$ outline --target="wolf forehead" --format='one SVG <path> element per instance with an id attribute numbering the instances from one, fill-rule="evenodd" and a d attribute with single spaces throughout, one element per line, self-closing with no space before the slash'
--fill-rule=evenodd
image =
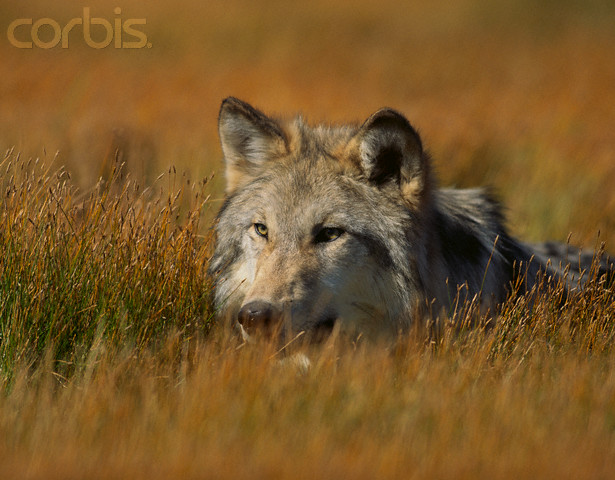
<path id="1" fill-rule="evenodd" d="M 427 158 L 423 151 L 420 137 L 404 116 L 392 109 L 384 108 L 376 112 L 361 125 L 355 124 L 335 126 L 308 126 L 300 115 L 290 120 L 281 120 L 267 116 L 243 101 L 230 97 L 223 101 L 219 116 L 219 133 L 226 166 L 227 194 L 233 193 L 263 175 L 270 175 L 274 170 L 278 173 L 291 171 L 297 180 L 303 175 L 308 176 L 316 167 L 320 175 L 343 173 L 347 176 L 385 191 L 388 186 L 402 186 L 404 195 L 409 197 L 419 193 L 425 187 Z"/>
<path id="2" fill-rule="evenodd" d="M 375 223 L 387 229 L 388 237 L 397 230 L 401 235 L 400 224 L 412 214 L 407 208 L 418 202 L 426 190 L 428 173 L 427 158 L 423 151 L 420 139 L 405 117 L 392 109 L 384 108 L 375 113 L 362 124 L 331 126 L 306 124 L 300 115 L 287 121 L 268 116 L 246 103 L 234 98 L 228 98 L 222 102 L 219 118 L 219 132 L 226 166 L 227 198 L 218 216 L 222 226 L 234 231 L 250 223 L 265 221 L 296 228 L 304 219 L 316 224 L 329 221 L 348 230 L 354 222 L 357 232 L 369 228 L 373 232 Z"/>

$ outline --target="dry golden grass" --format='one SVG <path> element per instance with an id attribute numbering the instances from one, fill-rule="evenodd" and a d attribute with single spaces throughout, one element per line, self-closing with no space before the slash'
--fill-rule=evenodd
<path id="1" fill-rule="evenodd" d="M 33 372 L 18 367 L 16 382 L 0 402 L 0 472 L 3 478 L 414 478 L 610 478 L 615 470 L 615 378 L 612 348 L 592 355 L 572 343 L 564 330 L 542 336 L 543 323 L 526 335 L 516 326 L 522 338 L 500 345 L 511 350 L 505 354 L 495 344 L 502 341 L 501 332 L 485 335 L 478 333 L 446 339 L 434 349 L 412 340 L 394 352 L 375 346 L 345 348 L 332 346 L 312 352 L 313 367 L 306 375 L 277 363 L 273 348 L 241 348 L 227 339 L 210 337 L 193 350 L 170 337 L 167 345 L 152 355 L 126 352 L 115 354 L 94 347 L 83 372 L 67 381 L 54 375 L 49 357 Z"/>
<path id="2" fill-rule="evenodd" d="M 443 184 L 495 186 L 509 210 L 511 232 L 530 240 L 567 238 L 591 248 L 603 241 L 615 251 L 615 61 L 615 6 L 606 1 L 514 2 L 478 0 L 421 2 L 314 1 L 303 4 L 238 0 L 181 3 L 92 0 L 92 16 L 114 19 L 113 8 L 122 7 L 122 18 L 145 18 L 150 50 L 91 50 L 76 35 L 67 50 L 18 50 L 0 37 L 0 149 L 10 151 L 0 162 L 0 382 L 0 478 L 612 478 L 615 474 L 615 306 L 610 292 L 599 282 L 561 306 L 554 292 L 541 294 L 535 304 L 520 300 L 506 305 L 495 329 L 458 331 L 447 325 L 434 343 L 414 332 L 395 346 L 333 344 L 308 351 L 313 366 L 306 374 L 281 364 L 273 346 L 242 347 L 219 326 L 213 328 L 205 266 L 210 247 L 209 222 L 219 203 L 223 175 L 202 182 L 221 167 L 216 130 L 217 109 L 223 97 L 234 94 L 270 112 L 302 112 L 312 121 L 359 121 L 384 104 L 405 112 L 431 149 Z M 83 12 L 75 3 L 32 1 L 0 4 L 2 33 L 13 19 L 50 17 L 62 25 Z"/>

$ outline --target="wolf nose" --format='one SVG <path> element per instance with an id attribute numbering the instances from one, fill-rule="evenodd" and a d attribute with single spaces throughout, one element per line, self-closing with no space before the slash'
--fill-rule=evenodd
<path id="1" fill-rule="evenodd" d="M 243 305 L 238 314 L 238 322 L 249 332 L 253 332 L 258 329 L 269 330 L 278 322 L 281 317 L 280 312 L 270 303 L 263 301 L 253 301 Z"/>

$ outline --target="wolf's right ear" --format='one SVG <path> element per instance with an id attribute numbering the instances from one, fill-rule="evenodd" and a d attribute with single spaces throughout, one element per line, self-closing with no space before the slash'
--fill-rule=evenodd
<path id="1" fill-rule="evenodd" d="M 287 140 L 278 123 L 273 120 L 247 103 L 233 97 L 228 97 L 222 103 L 220 110 L 218 124 L 220 139 L 226 165 L 226 190 L 229 194 L 259 174 L 261 168 L 269 159 L 282 155 L 288 151 Z"/>

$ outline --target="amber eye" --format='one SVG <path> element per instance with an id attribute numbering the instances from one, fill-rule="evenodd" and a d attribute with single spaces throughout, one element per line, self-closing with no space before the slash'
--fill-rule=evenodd
<path id="1" fill-rule="evenodd" d="M 331 227 L 325 227 L 320 230 L 315 237 L 315 241 L 318 243 L 331 242 L 339 238 L 344 232 L 341 228 Z"/>
<path id="2" fill-rule="evenodd" d="M 259 223 L 255 223 L 254 226 L 255 232 L 260 236 L 266 238 L 268 238 L 268 229 L 266 225 Z"/>

